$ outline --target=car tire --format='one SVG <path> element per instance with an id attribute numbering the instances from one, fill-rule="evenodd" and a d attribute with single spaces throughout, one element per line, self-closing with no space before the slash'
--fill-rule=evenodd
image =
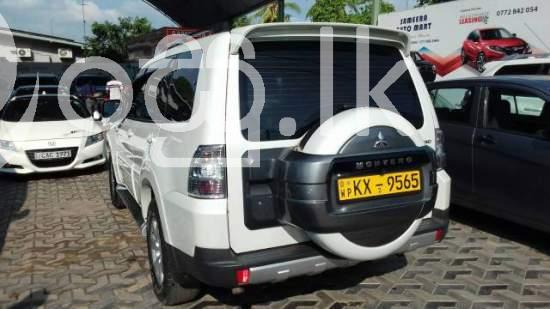
<path id="1" fill-rule="evenodd" d="M 109 156 L 108 164 L 109 170 L 109 185 L 110 195 L 113 207 L 117 209 L 122 209 L 126 208 L 119 195 L 116 188 L 117 188 L 117 182 L 114 170 L 113 162 L 112 161 Z"/>
<path id="2" fill-rule="evenodd" d="M 171 271 L 175 268 L 176 262 L 164 240 L 161 222 L 155 203 L 153 202 L 150 207 L 147 222 L 147 240 L 149 261 L 154 293 L 162 304 L 168 306 L 178 305 L 189 302 L 198 298 L 201 293 L 200 283 L 189 275 L 185 274 L 176 274 Z"/>
<path id="3" fill-rule="evenodd" d="M 463 65 L 467 64 L 468 62 L 468 58 L 463 48 L 461 51 L 461 61 Z"/>
<path id="4" fill-rule="evenodd" d="M 479 73 L 481 73 L 485 71 L 486 57 L 484 53 L 482 52 L 480 53 L 479 53 L 476 59 L 476 68 Z"/>

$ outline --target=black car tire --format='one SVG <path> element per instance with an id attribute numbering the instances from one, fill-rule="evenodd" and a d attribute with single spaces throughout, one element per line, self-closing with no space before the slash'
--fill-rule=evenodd
<path id="1" fill-rule="evenodd" d="M 481 73 L 485 71 L 486 58 L 484 53 L 482 52 L 478 54 L 476 61 L 476 68 L 479 73 Z"/>
<path id="2" fill-rule="evenodd" d="M 113 163 L 110 156 L 108 157 L 109 175 L 109 185 L 110 195 L 113 207 L 117 209 L 122 209 L 126 208 L 125 204 L 122 201 L 116 189 L 117 187 L 117 181 L 115 176 Z"/>
<path id="3" fill-rule="evenodd" d="M 169 306 L 177 305 L 189 302 L 198 298 L 201 293 L 201 287 L 200 283 L 189 275 L 176 274 L 171 271 L 175 268 L 176 262 L 173 255 L 164 240 L 162 226 L 156 205 L 153 201 L 149 208 L 147 223 L 147 236 L 148 254 L 154 293 L 162 304 Z M 152 261 L 155 254 L 157 257 L 157 262 Z M 163 276 L 159 279 L 159 275 Z"/>

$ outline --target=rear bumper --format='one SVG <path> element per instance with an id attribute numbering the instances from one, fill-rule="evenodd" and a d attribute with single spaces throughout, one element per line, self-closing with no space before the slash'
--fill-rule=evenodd
<path id="1" fill-rule="evenodd" d="M 352 266 L 359 262 L 342 259 L 327 252 L 312 243 L 304 243 L 295 245 L 270 249 L 242 254 L 236 254 L 231 250 L 206 249 L 200 248 L 195 248 L 195 257 L 191 257 L 171 246 L 174 261 L 178 261 L 175 272 L 183 274 L 187 272 L 200 281 L 210 286 L 228 288 L 237 287 L 236 274 L 238 270 L 248 269 L 250 273 L 250 279 L 249 284 L 257 284 L 278 282 L 293 277 L 318 274 L 330 269 Z M 437 242 L 436 237 L 444 237 L 448 231 L 449 217 L 448 210 L 444 211 L 434 209 L 432 218 L 424 219 L 416 233 L 408 243 L 395 253 L 402 253 L 433 244 Z"/>

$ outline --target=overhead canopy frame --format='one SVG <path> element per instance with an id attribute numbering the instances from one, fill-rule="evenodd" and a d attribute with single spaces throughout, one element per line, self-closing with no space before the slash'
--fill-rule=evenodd
<path id="1" fill-rule="evenodd" d="M 275 0 L 144 0 L 178 24 L 185 27 L 202 28 L 206 28 L 221 24 L 225 22 L 229 22 L 233 19 L 250 12 L 262 6 L 274 1 Z"/>

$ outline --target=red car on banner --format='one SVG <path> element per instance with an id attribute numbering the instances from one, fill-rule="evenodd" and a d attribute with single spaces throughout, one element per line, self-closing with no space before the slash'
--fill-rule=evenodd
<path id="1" fill-rule="evenodd" d="M 471 63 L 479 72 L 483 72 L 485 63 L 496 60 L 499 60 L 507 56 L 515 54 L 526 54 L 531 52 L 528 43 L 514 34 L 503 28 L 491 28 L 487 29 L 478 29 L 471 32 L 463 44 L 461 55 L 462 61 L 465 64 Z"/>

